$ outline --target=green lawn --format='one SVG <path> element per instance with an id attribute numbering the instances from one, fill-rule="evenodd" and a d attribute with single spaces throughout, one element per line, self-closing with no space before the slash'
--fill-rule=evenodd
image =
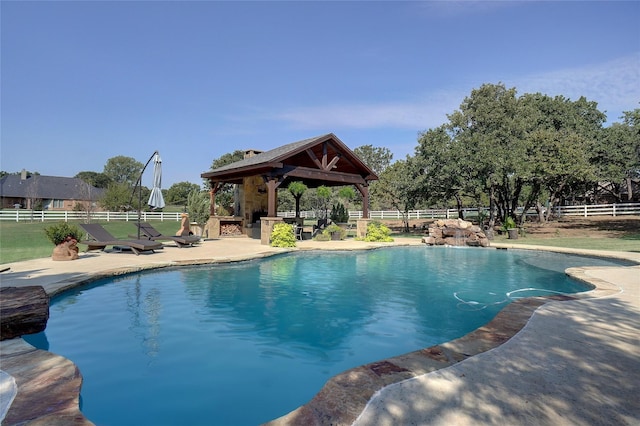
<path id="1" fill-rule="evenodd" d="M 0 264 L 45 257 L 50 257 L 54 246 L 47 238 L 44 231 L 45 227 L 57 223 L 52 221 L 46 222 L 17 222 L 2 221 L 0 225 Z M 127 222 L 114 221 L 100 223 L 116 238 L 130 238 L 129 236 L 137 236 L 137 229 L 134 222 Z M 180 228 L 180 223 L 176 221 L 149 221 L 153 226 L 163 234 L 175 234 Z M 87 248 L 83 245 L 80 245 L 81 251 Z"/>
<path id="2" fill-rule="evenodd" d="M 505 243 L 533 245 L 582 249 L 602 250 L 613 251 L 640 252 L 640 233 L 620 238 L 597 238 L 581 237 L 583 238 L 571 237 L 537 238 L 529 237 L 520 237 L 514 241 L 501 236 L 496 237 L 494 241 Z"/>

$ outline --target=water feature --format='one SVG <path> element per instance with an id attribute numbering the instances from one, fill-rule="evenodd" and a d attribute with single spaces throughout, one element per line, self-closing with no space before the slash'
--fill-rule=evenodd
<path id="1" fill-rule="evenodd" d="M 257 424 L 282 415 L 307 402 L 330 377 L 346 369 L 457 338 L 490 321 L 522 288 L 540 288 L 547 294 L 582 291 L 587 287 L 566 277 L 562 271 L 568 266 L 612 264 L 606 261 L 539 252 L 413 247 L 346 253 L 300 253 L 235 264 L 169 269 L 122 276 L 77 289 L 53 301 L 47 332 L 27 338 L 33 343 L 69 358 L 78 365 L 84 377 L 81 408 L 89 419 L 100 425 L 225 424 Z"/>

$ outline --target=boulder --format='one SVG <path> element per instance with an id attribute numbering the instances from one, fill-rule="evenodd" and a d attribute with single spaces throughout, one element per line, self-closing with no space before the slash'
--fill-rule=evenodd
<path id="1" fill-rule="evenodd" d="M 450 219 L 444 220 L 440 219 L 435 221 L 432 225 L 428 227 L 428 236 L 422 239 L 423 243 L 430 245 L 449 245 L 481 247 L 489 247 L 489 240 L 480 227 L 464 220 L 460 219 Z"/>
<path id="2" fill-rule="evenodd" d="M 73 239 L 70 239 L 58 245 L 54 248 L 52 255 L 52 260 L 59 261 L 74 260 L 79 258 L 79 249 L 77 246 L 77 240 Z"/>

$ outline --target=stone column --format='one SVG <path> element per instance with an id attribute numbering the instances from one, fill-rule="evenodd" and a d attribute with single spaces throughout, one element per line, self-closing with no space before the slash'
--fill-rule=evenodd
<path id="1" fill-rule="evenodd" d="M 275 224 L 283 222 L 283 218 L 279 217 L 262 217 L 260 221 L 261 227 L 261 245 L 269 245 L 271 240 L 271 235 L 273 228 Z"/>
<path id="2" fill-rule="evenodd" d="M 371 222 L 371 219 L 361 218 L 363 219 L 358 219 L 356 223 L 357 224 L 356 231 L 356 238 L 360 238 L 364 239 L 366 237 L 367 229 L 368 224 Z"/>
<path id="3" fill-rule="evenodd" d="M 211 216 L 207 222 L 203 231 L 203 234 L 206 234 L 208 238 L 219 238 L 220 234 L 220 219 L 216 216 Z"/>

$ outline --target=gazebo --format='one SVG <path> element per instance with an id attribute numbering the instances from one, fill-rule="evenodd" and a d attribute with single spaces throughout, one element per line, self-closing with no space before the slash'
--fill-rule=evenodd
<path id="1" fill-rule="evenodd" d="M 201 174 L 202 178 L 210 181 L 211 215 L 206 227 L 210 237 L 218 237 L 222 226 L 233 224 L 245 234 L 250 235 L 255 232 L 257 219 L 260 225 L 260 236 L 262 244 L 269 244 L 270 235 L 274 224 L 284 219 L 277 217 L 277 192 L 279 187 L 286 187 L 291 181 L 301 181 L 308 187 L 354 185 L 363 197 L 363 219 L 358 224 L 358 235 L 363 236 L 366 231 L 366 221 L 368 217 L 369 191 L 369 182 L 379 179 L 372 170 L 332 132 L 324 135 L 290 143 L 268 151 L 246 150 L 244 159 Z M 217 216 L 215 209 L 215 196 L 225 183 L 236 184 L 234 216 Z"/>

